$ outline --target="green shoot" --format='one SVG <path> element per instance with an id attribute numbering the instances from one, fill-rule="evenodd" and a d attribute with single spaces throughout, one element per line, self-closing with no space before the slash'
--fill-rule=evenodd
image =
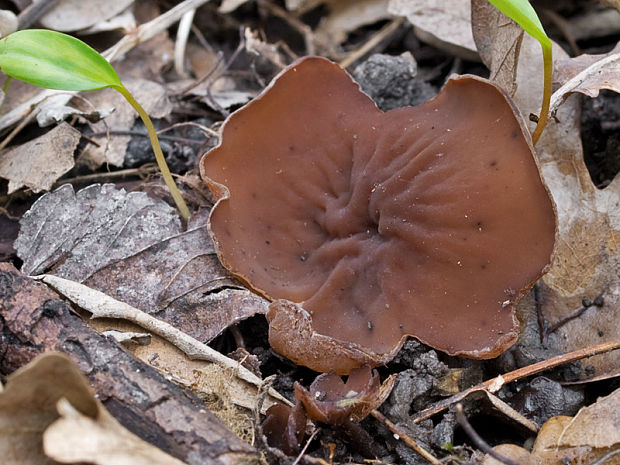
<path id="1" fill-rule="evenodd" d="M 85 91 L 106 88 L 111 88 L 121 93 L 137 112 L 146 126 L 156 159 L 164 180 L 183 218 L 187 220 L 191 215 L 173 179 L 164 157 L 151 119 L 122 83 L 115 70 L 99 53 L 83 42 L 71 36 L 50 30 L 24 30 L 15 32 L 0 40 L 0 67 L 7 75 L 37 86 L 53 89 L 73 91 Z"/>
<path id="2" fill-rule="evenodd" d="M 544 71 L 544 80 L 543 101 L 537 125 L 532 135 L 533 144 L 535 145 L 539 139 L 546 125 L 549 114 L 549 108 L 552 89 L 552 43 L 546 34 L 538 17 L 528 0 L 487 0 L 499 10 L 517 23 L 530 35 L 540 43 L 543 55 Z"/>

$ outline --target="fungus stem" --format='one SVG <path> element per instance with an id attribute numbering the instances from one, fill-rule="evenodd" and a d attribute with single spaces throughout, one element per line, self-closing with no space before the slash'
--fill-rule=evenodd
<path id="1" fill-rule="evenodd" d="M 536 127 L 532 135 L 532 139 L 533 145 L 536 145 L 547 123 L 549 114 L 550 102 L 552 91 L 552 74 L 553 66 L 551 41 L 547 43 L 541 42 L 542 51 L 543 53 L 544 77 L 543 100 L 540 113 Z"/>
<path id="2" fill-rule="evenodd" d="M 183 219 L 187 221 L 190 216 L 189 210 L 182 196 L 175 183 L 164 156 L 159 143 L 155 128 L 148 114 L 140 104 L 135 100 L 131 94 L 125 87 L 121 85 L 112 87 L 123 95 L 126 99 L 137 112 L 145 125 L 148 132 L 149 137 L 158 166 L 161 172 L 165 183 L 168 188 Z"/>

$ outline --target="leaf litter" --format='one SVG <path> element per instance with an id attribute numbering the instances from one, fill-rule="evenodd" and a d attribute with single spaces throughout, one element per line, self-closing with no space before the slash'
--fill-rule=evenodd
<path id="1" fill-rule="evenodd" d="M 266 302 L 229 277 L 217 261 L 201 215 L 185 232 L 171 210 L 163 203 L 152 201 L 156 206 L 132 197 L 135 193 L 115 193 L 110 186 L 97 186 L 75 193 L 66 186 L 41 198 L 37 219 L 25 216 L 23 238 L 16 243 L 24 261 L 24 270 L 32 274 L 48 273 L 76 281 L 165 321 L 201 341 L 210 341 L 233 323 L 265 310 Z M 577 83 L 556 94 L 557 114 L 537 148 L 544 176 L 559 208 L 559 245 L 553 268 L 521 308 L 526 330 L 514 354 L 521 365 L 579 348 L 620 338 L 618 318 L 620 278 L 618 198 L 620 193 L 618 177 L 604 190 L 594 188 L 584 164 L 579 131 L 579 102 L 568 94 L 575 91 L 594 96 L 601 87 L 617 90 L 616 58 L 600 63 L 606 56 L 569 58 L 555 51 L 558 87 L 581 73 Z M 474 24 L 483 27 L 472 36 L 487 40 L 473 46 L 457 32 L 457 23 L 470 21 L 467 15 L 458 15 L 452 4 L 437 2 L 432 6 L 446 11 L 446 16 L 435 26 L 425 28 L 442 37 L 435 46 L 461 49 L 458 54 L 472 58 L 478 49 L 482 60 L 491 68 L 491 77 L 509 92 L 516 91 L 515 98 L 524 116 L 539 111 L 541 90 L 536 68 L 542 69 L 538 44 L 525 37 L 520 50 L 517 31 L 509 29 L 501 18 L 485 23 L 474 15 Z M 222 383 L 235 404 L 254 409 L 253 390 L 244 390 L 228 371 L 213 373 L 209 365 L 191 360 L 154 334 L 149 345 L 128 344 L 134 355 L 161 369 L 178 382 L 193 389 L 200 384 L 206 400 L 212 394 L 222 396 Z M 314 41 L 346 41 L 347 36 L 373 21 L 359 19 L 354 8 L 342 12 L 342 27 L 335 17 L 322 21 L 316 32 L 332 23 L 337 29 Z M 588 360 L 596 375 L 612 374 L 619 367 L 617 351 Z M 539 434 L 539 444 L 555 444 L 537 459 L 546 465 L 559 465 L 558 442 L 544 427 Z M 604 305 L 588 307 L 579 317 L 548 333 L 550 327 L 566 318 L 587 299 L 593 300 L 602 295 Z M 141 60 L 155 59 L 149 80 L 161 75 L 159 51 L 170 45 L 169 38 L 142 56 Z M 612 417 L 598 414 L 579 424 L 575 419 L 553 421 L 565 431 L 569 421 L 579 425 L 580 432 L 593 433 L 598 418 Z M 423 33 L 425 16 L 432 16 L 428 8 L 419 15 L 389 11 L 408 16 L 420 38 L 434 40 Z M 104 154 L 96 161 L 121 166 L 124 147 L 109 151 L 111 158 L 107 158 L 104 139 L 98 138 Z M 592 442 L 585 441 L 560 446 L 586 461 Z M 297 2 L 290 0 L 285 4 L 296 18 L 321 2 Z M 113 326 L 126 331 L 142 331 L 133 324 L 95 320 L 94 325 L 101 329 Z M 243 13 L 252 2 L 227 2 L 229 8 Z M 241 89 L 238 78 L 227 81 L 226 91 Z M 114 125 L 113 129 L 130 128 L 130 120 Z M 325 19 L 338 9 L 328 7 L 323 12 Z M 212 88 L 205 84 L 203 92 L 205 103 Z M 137 67 L 129 60 L 123 64 L 129 71 Z M 62 409 L 68 420 L 73 413 L 69 407 Z M 396 0 L 390 1 L 390 8 L 402 8 Z M 333 53 L 342 53 L 341 44 L 332 47 Z M 219 387 L 205 385 L 215 378 Z M 57 227 L 65 219 L 69 222 L 66 228 Z M 127 217 L 119 213 L 128 207 Z M 66 200 L 68 209 L 59 208 Z M 530 329 L 535 338 L 525 335 Z M 474 6 L 486 3 L 474 1 Z"/>
<path id="2" fill-rule="evenodd" d="M 0 449 L 3 453 L 3 465 L 41 465 L 59 462 L 64 463 L 87 462 L 96 465 L 146 464 L 167 465 L 183 465 L 179 461 L 139 438 L 120 425 L 93 395 L 87 381 L 79 368 L 65 354 L 49 352 L 39 357 L 10 376 L 5 387 L 0 393 L 0 423 L 3 433 L 0 437 Z"/>

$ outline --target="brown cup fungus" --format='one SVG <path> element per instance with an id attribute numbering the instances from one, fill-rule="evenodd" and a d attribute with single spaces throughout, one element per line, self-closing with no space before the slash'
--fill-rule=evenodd
<path id="1" fill-rule="evenodd" d="M 517 302 L 549 267 L 555 242 L 556 222 L 554 206 L 542 181 L 527 130 L 509 98 L 498 87 L 475 75 L 451 78 L 437 96 L 425 104 L 381 112 L 342 68 L 324 58 L 304 58 L 284 70 L 258 98 L 230 116 L 224 124 L 221 142 L 201 160 L 201 174 L 217 200 L 210 217 L 210 230 L 223 265 L 255 290 L 273 301 L 268 315 L 272 348 L 296 362 L 319 371 L 345 373 L 365 364 L 376 366 L 392 359 L 408 335 L 449 354 L 480 358 L 496 357 L 514 343 L 519 331 L 514 309 Z"/>

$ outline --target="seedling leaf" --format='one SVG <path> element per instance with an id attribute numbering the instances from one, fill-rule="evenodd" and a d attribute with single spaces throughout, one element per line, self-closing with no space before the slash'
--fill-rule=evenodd
<path id="1" fill-rule="evenodd" d="M 114 69 L 103 56 L 82 41 L 71 36 L 51 30 L 38 30 L 34 29 L 15 32 L 0 40 L 0 69 L 9 76 L 39 86 L 52 89 L 72 91 L 86 91 L 110 87 L 121 93 L 138 113 L 146 126 L 156 159 L 164 180 L 181 214 L 186 221 L 191 215 L 175 183 L 161 150 L 155 129 L 149 116 L 123 85 Z"/>
<path id="2" fill-rule="evenodd" d="M 546 34 L 538 17 L 528 0 L 487 0 L 503 13 L 519 24 L 526 32 L 539 42 L 542 48 L 544 65 L 544 80 L 543 101 L 537 125 L 532 136 L 533 143 L 536 144 L 546 124 L 548 117 L 551 94 L 552 76 L 552 43 Z"/>
<path id="3" fill-rule="evenodd" d="M 121 81 L 112 66 L 96 51 L 80 40 L 68 35 L 49 30 L 40 30 L 34 29 L 15 32 L 0 40 L 0 67 L 4 73 L 20 80 L 42 87 L 53 89 L 73 91 L 84 91 L 112 87 L 117 88 L 122 87 Z"/>

